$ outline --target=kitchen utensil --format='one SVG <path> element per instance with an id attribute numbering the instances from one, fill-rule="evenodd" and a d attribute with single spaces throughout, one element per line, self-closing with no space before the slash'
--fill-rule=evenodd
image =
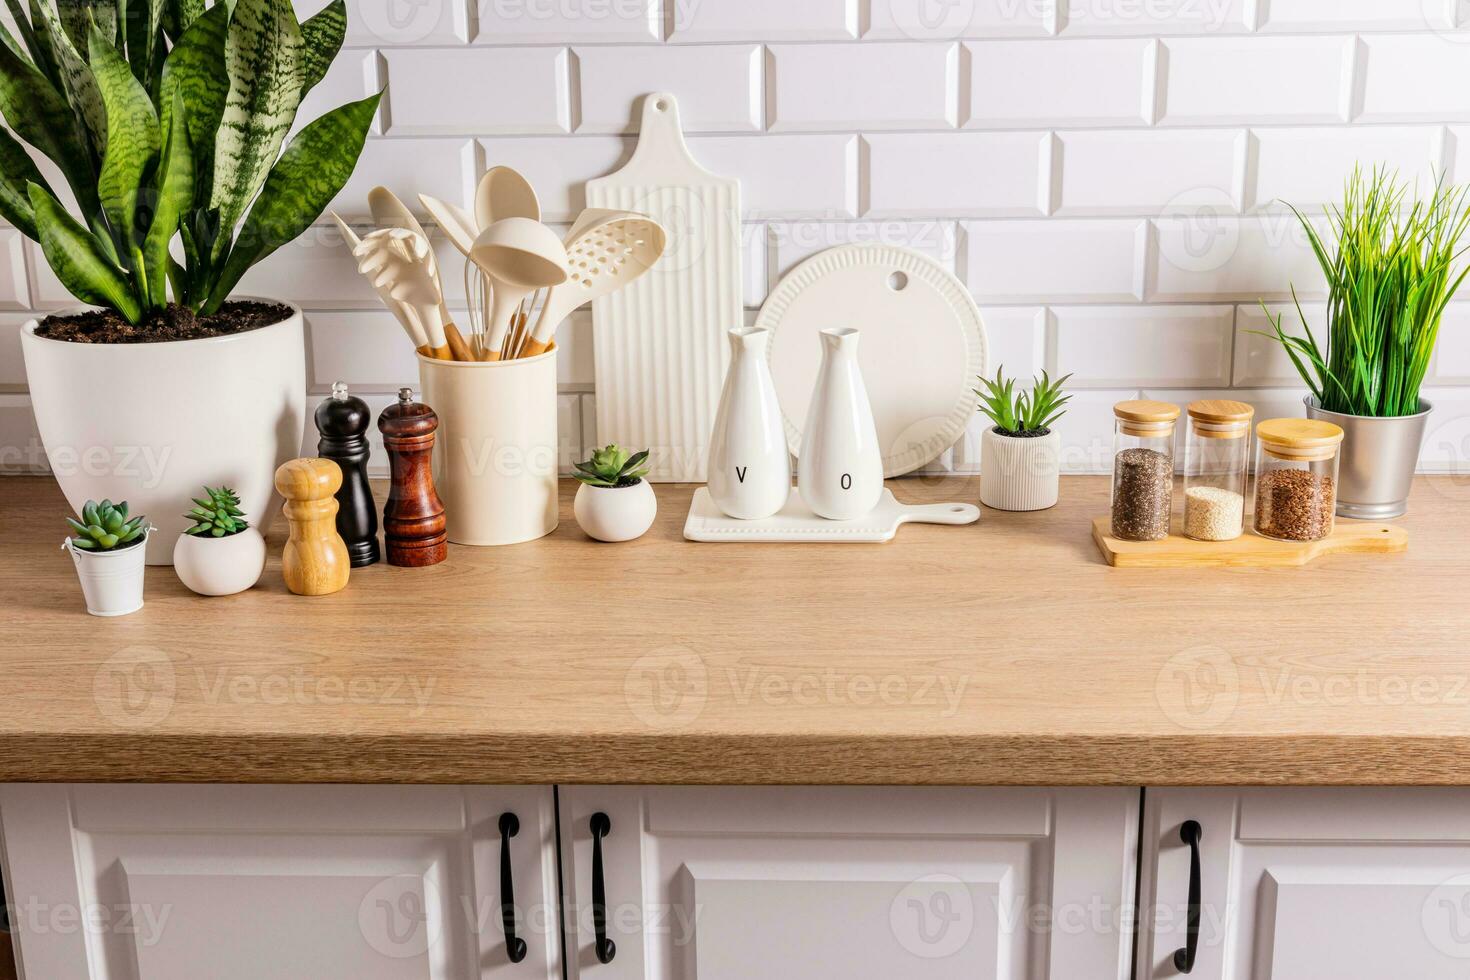
<path id="1" fill-rule="evenodd" d="M 552 231 L 540 222 L 527 217 L 511 217 L 497 221 L 479 234 L 471 251 L 470 259 L 485 275 L 492 287 L 491 315 L 481 352 L 483 360 L 499 360 L 514 315 L 522 300 L 536 289 L 558 285 L 568 278 L 565 247 Z"/>
<path id="2" fill-rule="evenodd" d="M 428 235 L 416 217 L 391 190 L 377 185 L 369 191 L 368 200 L 371 213 L 378 228 L 400 228 L 417 233 L 424 238 L 425 244 L 429 243 Z M 427 248 L 427 262 L 439 298 L 438 303 L 441 323 L 452 322 L 452 317 L 442 299 L 443 291 L 437 266 L 437 260 L 431 245 Z"/>
<path id="3" fill-rule="evenodd" d="M 283 512 L 289 524 L 289 536 L 282 553 L 282 575 L 288 589 L 297 595 L 316 596 L 337 592 L 348 584 L 350 564 L 346 546 L 334 526 L 338 504 L 334 497 L 342 482 L 342 472 L 337 463 L 328 459 L 314 457 L 290 460 L 275 470 L 275 488 L 285 499 Z"/>
<path id="4" fill-rule="evenodd" d="M 414 335 L 432 356 L 447 360 L 453 359 L 441 317 L 441 295 L 431 261 L 432 250 L 423 234 L 406 229 L 390 228 L 375 231 L 366 236 L 354 252 L 360 259 L 359 270 L 370 276 L 381 296 L 386 289 L 388 298 L 406 312 L 410 321 L 418 327 Z"/>
<path id="5" fill-rule="evenodd" d="M 780 410 L 766 360 L 768 331 L 739 326 L 729 331 L 731 358 L 711 437 L 708 482 L 710 496 L 719 510 L 731 518 L 753 520 L 768 517 L 781 510 L 791 493 L 791 465 Z"/>
<path id="6" fill-rule="evenodd" d="M 496 166 L 487 170 L 478 183 L 475 200 L 475 218 L 480 233 L 497 221 L 511 217 L 521 217 L 540 222 L 541 212 L 536 194 L 529 182 L 518 171 L 506 166 Z"/>
<path id="7" fill-rule="evenodd" d="M 345 220 L 340 217 L 335 211 L 331 211 L 330 214 L 344 237 L 344 239 L 350 248 L 354 248 L 361 242 L 361 238 L 357 234 Z"/>
<path id="8" fill-rule="evenodd" d="M 447 555 L 445 507 L 436 491 L 431 470 L 431 460 L 439 418 L 429 405 L 414 402 L 412 388 L 399 388 L 399 400 L 380 414 L 377 422 L 390 463 L 391 486 L 383 515 L 384 536 L 388 563 L 397 566 L 422 567 L 441 563 Z"/>
<path id="9" fill-rule="evenodd" d="M 1200 541 L 1183 536 L 1181 519 L 1176 517 L 1169 537 L 1151 541 L 1129 541 L 1111 536 L 1111 517 L 1095 518 L 1092 529 L 1094 541 L 1108 564 L 1117 567 L 1160 568 L 1200 567 L 1288 567 L 1304 565 L 1324 555 L 1337 554 L 1386 554 L 1402 552 L 1408 547 L 1408 531 L 1395 525 L 1373 522 L 1337 521 L 1334 530 L 1327 538 L 1308 542 L 1272 539 L 1249 531 L 1233 539 L 1222 541 Z"/>
<path id="10" fill-rule="evenodd" d="M 416 350 L 433 356 L 426 332 L 413 314 L 392 296 L 392 288 L 396 281 L 393 271 L 394 267 L 408 260 L 394 245 L 390 230 L 379 230 L 362 237 L 353 236 L 354 243 L 352 250 L 358 269 L 372 284 L 384 306 L 394 315 L 409 337 Z"/>
<path id="11" fill-rule="evenodd" d="M 479 228 L 472 216 L 456 205 L 427 195 L 419 194 L 419 200 L 460 252 L 468 257 Z"/>
<path id="12" fill-rule="evenodd" d="M 821 330 L 822 363 L 804 425 L 805 449 L 798 462 L 798 491 L 811 510 L 825 518 L 844 521 L 858 519 L 878 504 L 883 488 L 883 470 L 877 432 L 857 356 L 859 332 L 846 326 Z"/>
<path id="13" fill-rule="evenodd" d="M 882 492 L 877 505 L 861 518 L 853 521 L 831 521 L 814 514 L 798 494 L 792 494 L 783 508 L 776 514 L 765 519 L 745 521 L 728 517 L 719 511 L 705 486 L 695 490 L 684 530 L 685 539 L 702 542 L 884 542 L 893 539 L 900 525 L 907 523 L 962 525 L 975 523 L 980 517 L 980 509 L 975 505 L 963 503 L 917 505 L 900 503 L 886 487 Z"/>
<path id="14" fill-rule="evenodd" d="M 566 282 L 550 290 L 532 335 L 520 349 L 520 356 L 534 356 L 549 347 L 558 325 L 573 311 L 586 303 L 623 287 L 640 277 L 658 261 L 666 245 L 666 236 L 663 228 L 646 216 L 638 213 L 605 209 L 584 209 L 564 241 L 567 250 L 569 278 Z"/>
<path id="15" fill-rule="evenodd" d="M 820 348 L 812 339 L 824 328 L 839 325 L 859 329 L 863 337 L 859 359 L 873 410 L 886 478 L 910 472 L 934 460 L 962 436 L 977 407 L 976 377 L 987 372 L 987 341 L 979 312 L 965 286 L 936 262 L 912 250 L 886 245 L 863 244 L 835 247 L 807 259 L 781 280 L 762 307 L 755 325 L 772 330 L 770 362 L 793 454 L 803 456 L 802 412 L 807 409 L 818 372 Z"/>
<path id="16" fill-rule="evenodd" d="M 352 568 L 375 564 L 380 558 L 377 536 L 378 520 L 367 471 L 370 448 L 365 434 L 372 421 L 371 410 L 363 400 L 349 393 L 347 384 L 341 381 L 333 383 L 331 396 L 323 401 L 315 411 L 314 420 L 319 433 L 318 454 L 337 463 L 343 474 L 342 484 L 335 495 L 338 505 L 335 525 L 346 546 Z"/>
<path id="17" fill-rule="evenodd" d="M 668 248 L 648 275 L 593 302 L 597 428 L 600 441 L 656 448 L 650 480 L 704 481 L 709 441 L 728 357 L 725 331 L 743 322 L 739 181 L 710 174 L 691 157 L 682 136 L 676 99 L 668 93 L 656 93 L 643 100 L 639 141 L 632 157 L 622 170 L 586 183 L 588 206 L 646 213 L 668 233 Z"/>
<path id="18" fill-rule="evenodd" d="M 463 545 L 505 545 L 536 539 L 556 529 L 558 520 L 558 485 L 557 348 L 536 357 L 483 362 L 444 361 L 418 356 L 424 401 L 434 406 L 440 421 L 434 459 L 435 484 L 446 508 L 448 540 Z"/>

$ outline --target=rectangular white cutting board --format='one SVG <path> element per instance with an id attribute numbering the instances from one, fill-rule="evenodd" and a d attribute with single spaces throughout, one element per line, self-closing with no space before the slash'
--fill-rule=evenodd
<path id="1" fill-rule="evenodd" d="M 711 174 L 694 161 L 684 142 L 675 97 L 664 92 L 645 96 L 638 144 L 629 162 L 618 172 L 586 183 L 587 206 L 647 213 L 665 229 L 669 240 L 663 256 L 649 272 L 626 287 L 593 302 L 597 443 L 616 443 L 632 450 L 651 449 L 651 480 L 663 482 L 705 482 L 709 442 L 728 358 L 727 330 L 742 324 L 739 181 Z"/>

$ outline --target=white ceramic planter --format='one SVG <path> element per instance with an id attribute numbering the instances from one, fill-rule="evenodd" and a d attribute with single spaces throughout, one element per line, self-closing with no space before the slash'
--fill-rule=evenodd
<path id="1" fill-rule="evenodd" d="M 434 410 L 439 420 L 433 456 L 434 485 L 445 506 L 448 540 L 457 544 L 488 546 L 525 542 L 551 533 L 558 524 L 558 459 L 556 347 L 534 357 L 490 362 L 446 361 L 418 356 L 423 403 Z"/>
<path id="2" fill-rule="evenodd" d="M 211 536 L 182 533 L 177 538 L 172 555 L 175 572 L 186 587 L 198 594 L 209 596 L 232 595 L 250 588 L 257 582 L 263 570 L 266 557 L 266 546 L 261 533 L 252 525 L 242 532 L 217 538 Z"/>
<path id="3" fill-rule="evenodd" d="M 1011 511 L 1031 511 L 1049 508 L 1057 504 L 1059 493 L 1059 466 L 1060 434 L 1054 430 L 1045 435 L 1025 438 L 1002 435 L 992 427 L 985 430 L 982 436 L 981 480 L 981 502 L 989 508 Z"/>
<path id="4" fill-rule="evenodd" d="M 73 547 L 69 538 L 64 541 L 63 548 L 70 554 L 75 566 L 88 612 L 93 616 L 110 617 L 126 615 L 142 608 L 146 549 L 148 540 L 157 532 L 147 532 L 144 540 L 126 548 L 103 552 L 93 552 Z"/>
<path id="5" fill-rule="evenodd" d="M 37 320 L 23 325 L 21 335 L 29 392 L 51 469 L 74 512 L 88 500 L 128 501 L 131 513 L 146 515 L 159 530 L 147 539 L 148 564 L 169 564 L 174 537 L 189 525 L 184 505 L 201 486 L 230 486 L 240 494 L 242 509 L 266 529 L 282 503 L 272 484 L 276 467 L 300 454 L 305 420 L 306 382 L 302 315 L 297 309 L 281 323 L 224 337 L 145 344 L 83 344 L 36 337 Z"/>
<path id="6" fill-rule="evenodd" d="M 574 499 L 574 515 L 580 527 L 593 539 L 608 542 L 620 542 L 638 538 L 650 528 L 656 515 L 657 503 L 651 484 L 645 479 L 630 487 L 614 488 L 596 487 L 581 483 Z"/>

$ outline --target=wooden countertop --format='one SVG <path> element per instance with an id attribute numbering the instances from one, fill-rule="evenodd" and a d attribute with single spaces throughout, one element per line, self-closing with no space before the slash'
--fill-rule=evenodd
<path id="1" fill-rule="evenodd" d="M 1331 557 L 1299 570 L 1113 570 L 1102 562 L 1090 538 L 1090 519 L 1106 510 L 1107 487 L 1101 478 L 1066 479 L 1056 510 L 1024 515 L 986 511 L 979 526 L 906 526 L 889 545 L 722 545 L 686 543 L 680 535 L 692 488 L 659 485 L 660 519 L 645 539 L 617 546 L 589 542 L 570 517 L 571 485 L 563 486 L 562 527 L 543 541 L 506 548 L 452 548 L 447 563 L 419 571 L 379 565 L 355 571 L 347 591 L 321 599 L 285 593 L 278 568 L 280 526 L 262 584 L 240 596 L 207 600 L 188 593 L 167 568 L 149 568 L 145 610 L 113 621 L 86 616 L 70 561 L 59 550 L 65 505 L 50 478 L 5 478 L 0 484 L 0 780 L 363 782 L 1054 784 L 1470 784 L 1470 480 L 1420 478 L 1409 513 L 1410 551 L 1385 558 Z M 975 479 L 892 480 L 903 501 L 977 500 Z"/>

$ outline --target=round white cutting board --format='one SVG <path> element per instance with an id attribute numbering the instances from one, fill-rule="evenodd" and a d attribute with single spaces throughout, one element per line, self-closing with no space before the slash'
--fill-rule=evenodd
<path id="1" fill-rule="evenodd" d="M 831 327 L 851 327 L 861 331 L 858 356 L 882 448 L 885 478 L 914 471 L 935 459 L 959 439 L 978 406 L 977 377 L 987 372 L 987 342 L 979 311 L 965 287 L 946 269 L 922 254 L 896 246 L 863 244 L 834 247 L 807 259 L 781 280 L 760 310 L 756 325 L 770 330 L 769 361 L 792 452 L 799 456 L 805 419 L 821 360 L 820 330 Z"/>

